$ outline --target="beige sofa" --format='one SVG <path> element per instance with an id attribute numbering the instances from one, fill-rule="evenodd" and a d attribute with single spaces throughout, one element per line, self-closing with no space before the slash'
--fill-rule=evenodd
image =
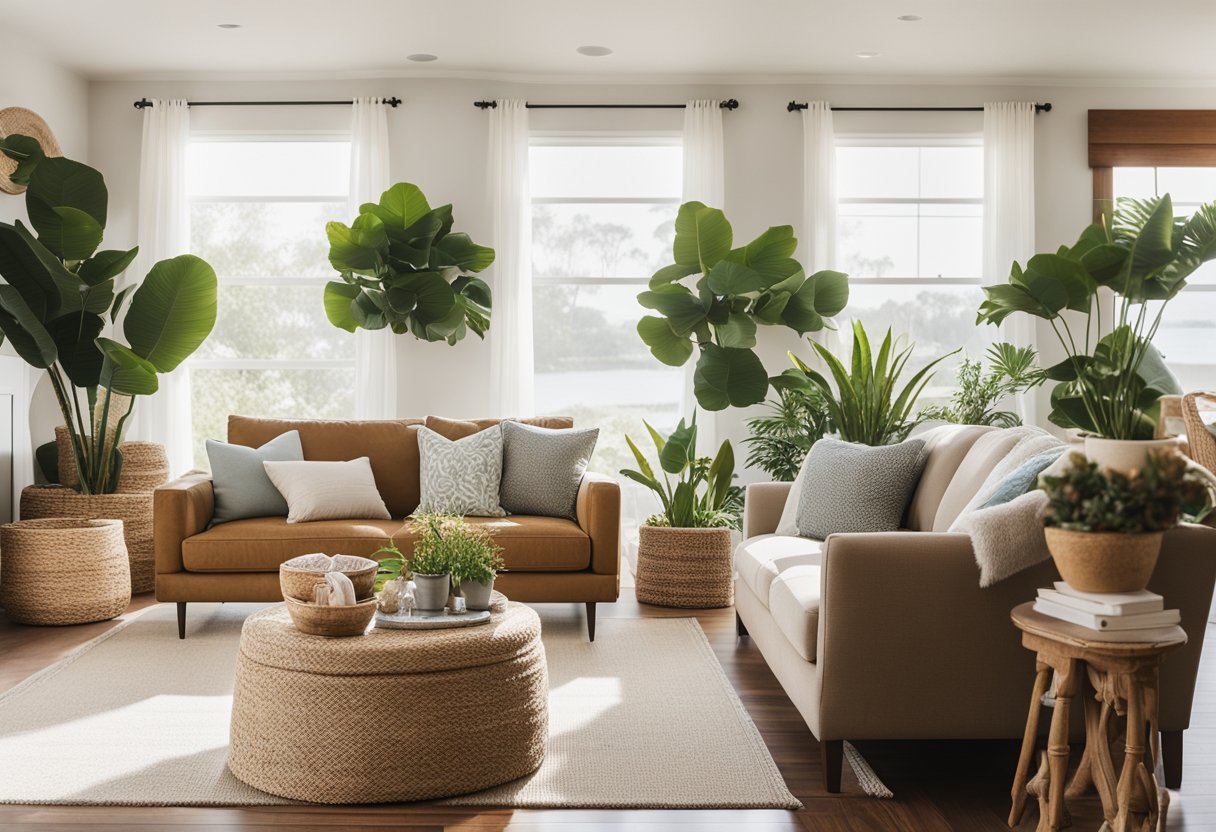
<path id="1" fill-rule="evenodd" d="M 749 635 L 822 746 L 827 791 L 839 791 L 843 740 L 1018 738 L 1024 729 L 1035 661 L 1009 619 L 1010 610 L 1059 578 L 1050 560 L 985 589 L 978 587 L 979 574 L 968 535 L 944 533 L 999 460 L 1010 451 L 1017 437 L 993 428 L 949 426 L 927 432 L 927 464 L 906 516 L 906 532 L 830 535 L 825 542 L 775 535 L 790 483 L 753 483 L 746 491 L 743 541 L 736 550 L 736 608 L 740 635 Z M 1181 783 L 1182 733 L 1189 725 L 1195 682 L 1216 575 L 1216 529 L 1188 524 L 1168 533 L 1150 588 L 1180 610 L 1189 643 L 1162 666 L 1160 717 L 1167 784 L 1176 789 Z M 831 488 L 829 483 L 807 483 L 811 488 Z"/>
<path id="2" fill-rule="evenodd" d="M 157 489 L 154 495 L 154 537 L 157 601 L 177 603 L 179 636 L 184 639 L 187 602 L 281 601 L 278 572 L 281 563 L 299 555 L 316 552 L 370 556 L 392 535 L 405 555 L 412 553 L 413 541 L 402 520 L 418 507 L 420 498 L 418 428 L 422 424 L 454 440 L 497 425 L 498 419 L 463 421 L 438 418 L 368 421 L 284 420 L 231 416 L 228 423 L 228 442 L 256 448 L 288 430 L 299 430 L 305 460 L 344 460 L 368 456 L 378 489 L 392 516 L 391 520 L 358 519 L 287 524 L 285 517 L 258 517 L 210 525 L 214 510 L 214 495 L 209 474 L 193 473 Z M 585 604 L 589 638 L 594 641 L 596 603 L 618 600 L 620 488 L 612 478 L 590 473 L 584 476 L 577 496 L 576 519 L 515 515 L 498 518 L 468 518 L 489 528 L 501 548 L 506 570 L 496 579 L 496 587 L 515 600 L 527 602 L 579 602 Z M 553 429 L 573 426 L 570 418 L 544 417 L 522 421 Z"/>

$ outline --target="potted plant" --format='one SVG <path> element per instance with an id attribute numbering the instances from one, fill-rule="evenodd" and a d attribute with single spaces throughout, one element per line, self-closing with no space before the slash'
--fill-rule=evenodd
<path id="1" fill-rule="evenodd" d="M 486 602 L 481 608 L 469 604 L 469 609 L 488 609 L 494 574 L 503 564 L 498 554 L 503 550 L 495 544 L 488 530 L 466 522 L 463 517 L 439 513 L 414 514 L 406 525 L 414 537 L 413 554 L 407 558 L 392 540 L 375 554 L 390 554 L 389 558 L 381 559 L 376 589 L 380 590 L 387 581 L 412 575 L 417 609 L 424 611 L 438 611 L 444 608 L 453 590 L 461 587 L 462 579 L 470 581 L 475 601 L 482 582 L 487 584 L 484 591 Z"/>
<path id="2" fill-rule="evenodd" d="M 418 339 L 456 343 L 471 330 L 481 338 L 489 328 L 492 300 L 490 286 L 472 275 L 490 266 L 495 256 L 494 249 L 476 244 L 465 233 L 452 233 L 453 219 L 451 204 L 432 209 L 420 189 L 411 183 L 399 183 L 383 193 L 379 202 L 361 205 L 359 216 L 348 226 L 340 222 L 327 223 L 330 264 L 339 272 L 341 280 L 327 283 L 324 293 L 325 310 L 330 323 L 349 332 L 390 328 L 396 334 L 412 333 Z"/>
<path id="3" fill-rule="evenodd" d="M 123 519 L 132 565 L 133 591 L 152 589 L 152 493 L 116 494 L 122 465 L 121 439 L 137 398 L 157 392 L 159 374 L 172 372 L 202 344 L 214 327 L 217 311 L 217 283 L 214 269 L 196 256 L 183 255 L 155 263 L 141 283 L 130 279 L 120 289 L 118 279 L 137 256 L 138 248 L 99 251 L 107 218 L 108 191 L 100 172 L 68 158 L 44 156 L 35 141 L 11 135 L 0 142 L 0 151 L 16 161 L 27 185 L 26 206 L 32 230 L 20 221 L 0 225 L 0 331 L 23 361 L 48 374 L 63 420 L 76 477 L 72 488 L 29 487 L 22 495 L 22 517 L 102 517 Z M 51 482 L 57 481 L 57 448 L 53 441 L 37 451 L 41 469 Z M 101 334 L 109 327 L 120 328 L 127 344 Z"/>
<path id="4" fill-rule="evenodd" d="M 779 388 L 814 388 L 820 392 L 837 435 L 844 441 L 876 446 L 902 442 L 922 419 L 911 415 L 917 398 L 931 379 L 934 367 L 954 352 L 933 360 L 910 378 L 899 393 L 894 392 L 914 348 L 911 344 L 897 352 L 890 328 L 877 353 L 873 354 L 868 336 L 861 321 L 853 323 L 853 341 L 850 367 L 846 369 L 842 362 L 826 348 L 812 340 L 810 344 L 828 369 L 836 385 L 834 389 L 827 379 L 790 352 L 790 358 L 796 367 L 771 380 Z"/>
<path id="5" fill-rule="evenodd" d="M 803 462 L 812 445 L 831 431 L 831 422 L 823 394 L 817 386 L 808 386 L 778 388 L 777 398 L 766 403 L 770 414 L 749 419 L 746 423 L 750 436 L 744 441 L 750 446 L 746 465 L 763 470 L 777 481 L 791 482 L 795 480 Z"/>
<path id="6" fill-rule="evenodd" d="M 467 609 L 475 611 L 489 609 L 496 574 L 505 565 L 500 555 L 502 548 L 494 543 L 493 537 L 485 527 L 467 524 L 458 517 L 458 522 L 454 528 L 460 531 L 454 535 L 449 530 L 447 538 L 452 548 L 451 572 L 453 581 L 466 601 Z"/>
<path id="7" fill-rule="evenodd" d="M 1004 342 L 991 345 L 987 353 L 988 365 L 986 372 L 982 362 L 964 357 L 957 371 L 957 386 L 948 404 L 927 406 L 920 411 L 919 419 L 924 421 L 937 420 L 958 424 L 993 426 L 1006 428 L 1021 426 L 1022 420 L 1016 413 L 997 409 L 998 403 L 1004 398 L 1021 393 L 1043 383 L 1047 378 L 1036 365 L 1037 353 L 1033 348 L 1016 346 Z"/>
<path id="8" fill-rule="evenodd" d="M 1201 206 L 1191 217 L 1175 217 L 1170 195 L 1148 200 L 1120 199 L 1114 209 L 1084 231 L 1074 246 L 1032 256 L 1023 267 L 1015 262 L 1007 283 L 983 288 L 986 298 L 978 311 L 978 322 L 998 325 L 1016 312 L 1048 321 L 1067 358 L 1044 371 L 1048 378 L 1059 383 L 1051 393 L 1051 422 L 1062 427 L 1079 429 L 1085 437 L 1086 454 L 1101 464 L 1129 470 L 1141 468 L 1148 452 L 1173 440 L 1153 440 L 1161 395 L 1181 393 L 1177 382 L 1152 342 L 1167 304 L 1185 287 L 1189 275 L 1216 255 L 1216 202 Z M 1113 313 L 1109 299 L 1099 292 L 1104 288 L 1114 295 Z"/>
<path id="9" fill-rule="evenodd" d="M 1154 570 L 1164 532 L 1176 526 L 1184 515 L 1203 516 L 1209 505 L 1209 489 L 1204 480 L 1188 470 L 1186 460 L 1174 450 L 1150 452 L 1142 469 L 1129 470 L 1106 469 L 1079 453 L 1070 454 L 1069 467 L 1058 476 L 1044 476 L 1040 482 L 1049 499 L 1045 533 L 1048 547 L 1063 579 L 1080 591 L 1101 593 L 1132 592 L 1145 588 Z"/>
<path id="10" fill-rule="evenodd" d="M 733 230 L 722 211 L 694 201 L 681 205 L 676 220 L 672 264 L 658 270 L 638 298 L 640 305 L 658 312 L 657 316 L 644 316 L 636 330 L 658 360 L 670 366 L 683 366 L 697 350 L 694 391 L 699 407 L 712 411 L 757 404 L 765 400 L 769 385 L 766 370 L 754 350 L 758 325 L 782 325 L 802 334 L 824 329 L 828 318 L 841 312 L 848 300 L 848 277 L 841 272 L 823 270 L 807 277 L 801 265 L 791 257 L 798 245 L 791 226 L 774 226 L 746 245 L 733 249 Z M 691 288 L 682 281 L 695 275 L 696 279 Z"/>
<path id="11" fill-rule="evenodd" d="M 733 602 L 732 562 L 732 531 L 739 528 L 739 519 L 731 488 L 735 460 L 729 441 L 724 441 L 713 459 L 696 456 L 696 414 L 687 426 L 683 418 L 667 439 L 645 422 L 658 456 L 658 473 L 628 435 L 626 439 L 639 469 L 622 469 L 620 473 L 657 493 L 664 511 L 647 519 L 639 529 L 636 592 L 639 601 L 667 606 L 704 608 L 728 606 Z"/>

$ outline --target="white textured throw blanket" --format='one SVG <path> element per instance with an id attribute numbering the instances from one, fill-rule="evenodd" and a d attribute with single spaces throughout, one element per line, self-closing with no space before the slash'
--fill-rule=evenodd
<path id="1" fill-rule="evenodd" d="M 1050 557 L 1043 531 L 1043 516 L 1049 504 L 1045 493 L 1034 489 L 1011 500 L 988 508 L 981 508 L 994 494 L 1006 478 L 1021 466 L 1033 458 L 1065 445 L 1060 439 L 1038 428 L 1024 427 L 1011 429 L 1023 435 L 1006 457 L 994 468 L 976 494 L 948 531 L 969 533 L 980 574 L 980 587 L 988 587 Z M 1045 472 L 1051 473 L 1066 465 L 1067 454 L 1063 454 Z"/>

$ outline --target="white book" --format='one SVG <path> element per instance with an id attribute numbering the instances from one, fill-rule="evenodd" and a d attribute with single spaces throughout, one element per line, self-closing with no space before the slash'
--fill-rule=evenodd
<path id="1" fill-rule="evenodd" d="M 1130 615 L 1162 611 L 1163 607 L 1163 599 L 1159 596 L 1141 600 L 1113 603 L 1067 594 L 1054 589 L 1040 588 L 1037 597 L 1065 606 L 1095 615 L 1114 616 Z"/>
<path id="2" fill-rule="evenodd" d="M 1034 603 L 1034 609 L 1043 614 L 1097 631 L 1126 631 L 1169 627 L 1180 623 L 1180 615 L 1178 610 L 1168 610 L 1120 616 L 1102 616 L 1085 612 L 1041 598 Z"/>
<path id="3" fill-rule="evenodd" d="M 1054 590 L 1064 596 L 1094 605 L 1100 606 L 1104 609 L 1092 609 L 1094 613 L 1110 615 L 1121 615 L 1135 613 L 1159 611 L 1163 609 L 1163 597 L 1147 590 L 1123 593 L 1095 593 L 1083 592 L 1072 587 L 1064 581 L 1056 581 L 1054 585 Z"/>

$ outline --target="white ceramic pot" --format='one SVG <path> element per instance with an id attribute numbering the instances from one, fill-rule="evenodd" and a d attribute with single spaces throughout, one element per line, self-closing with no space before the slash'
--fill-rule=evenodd
<path id="1" fill-rule="evenodd" d="M 1086 457 L 1099 465 L 1100 469 L 1113 469 L 1123 471 L 1137 470 L 1143 468 L 1150 452 L 1177 448 L 1177 439 L 1171 438 L 1144 440 L 1118 440 L 1091 436 L 1085 438 L 1084 448 Z"/>
<path id="2" fill-rule="evenodd" d="M 460 589 L 466 602 L 468 610 L 476 611 L 489 610 L 491 595 L 495 579 L 491 578 L 489 582 L 483 583 L 467 580 L 461 582 Z"/>
<path id="3" fill-rule="evenodd" d="M 416 608 L 421 611 L 434 612 L 443 610 L 448 601 L 450 593 L 450 575 L 446 573 L 439 575 L 428 575 L 415 573 L 413 578 L 415 585 L 415 596 Z"/>

